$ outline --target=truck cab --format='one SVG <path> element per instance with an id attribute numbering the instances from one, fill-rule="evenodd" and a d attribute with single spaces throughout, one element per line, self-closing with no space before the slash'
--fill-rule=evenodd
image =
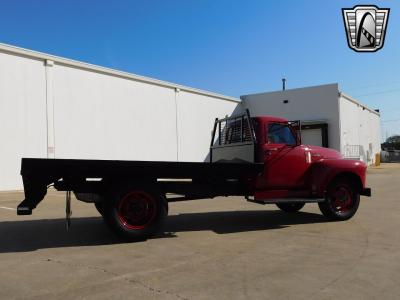
<path id="1" fill-rule="evenodd" d="M 301 144 L 300 126 L 298 122 L 290 122 L 286 119 L 269 116 L 252 118 L 252 124 L 257 138 L 257 142 L 255 150 L 255 161 L 264 163 L 264 172 L 259 178 L 256 185 L 258 190 L 266 190 L 262 193 L 263 198 L 268 196 L 268 190 L 277 190 L 281 191 L 282 196 L 288 196 L 290 191 L 295 194 L 313 197 L 323 197 L 329 183 L 337 177 L 349 177 L 357 186 L 361 194 L 368 194 L 369 190 L 364 190 L 366 166 L 364 162 L 356 160 L 347 160 L 337 151 L 333 149 L 316 146 Z"/>
<path id="2" fill-rule="evenodd" d="M 337 151 L 333 149 L 310 145 L 301 144 L 300 121 L 289 121 L 283 118 L 272 116 L 266 116 L 250 117 L 248 110 L 245 115 L 217 120 L 214 129 L 214 136 L 218 136 L 217 140 L 213 140 L 210 153 L 212 162 L 230 162 L 257 163 L 263 165 L 263 170 L 250 184 L 250 196 L 246 198 L 250 201 L 263 204 L 274 203 L 286 211 L 296 211 L 302 208 L 307 202 L 318 202 L 322 212 L 332 219 L 348 219 L 357 211 L 360 195 L 370 196 L 370 189 L 365 187 L 366 170 L 367 166 L 364 162 L 356 160 L 347 160 Z"/>

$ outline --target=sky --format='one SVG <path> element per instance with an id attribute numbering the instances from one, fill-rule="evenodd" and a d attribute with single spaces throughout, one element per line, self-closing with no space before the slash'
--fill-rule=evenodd
<path id="1" fill-rule="evenodd" d="M 282 77 L 287 78 L 287 89 L 338 82 L 340 90 L 372 108 L 380 108 L 383 138 L 400 132 L 400 1 L 359 1 L 266 0 L 261 1 L 217 0 L 115 0 L 111 1 L 95 0 L 0 0 L 0 42 L 129 72 L 236 97 L 247 94 L 278 90 L 282 88 Z M 358 53 L 348 48 L 341 9 L 350 8 L 359 4 L 374 4 L 380 7 L 391 8 L 383 50 L 373 53 Z"/>

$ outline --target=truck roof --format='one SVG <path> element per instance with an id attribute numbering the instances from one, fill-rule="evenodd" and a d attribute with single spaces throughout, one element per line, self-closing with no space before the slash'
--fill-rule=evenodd
<path id="1" fill-rule="evenodd" d="M 286 119 L 274 116 L 257 116 L 252 118 L 260 122 L 288 122 L 288 120 Z"/>

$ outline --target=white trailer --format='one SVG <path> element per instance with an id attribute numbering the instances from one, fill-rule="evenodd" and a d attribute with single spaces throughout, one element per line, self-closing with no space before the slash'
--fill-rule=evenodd
<path id="1" fill-rule="evenodd" d="M 22 190 L 22 182 L 19 172 L 22 157 L 41 158 L 62 158 L 166 161 L 186 161 L 199 162 L 208 160 L 208 151 L 213 122 L 216 116 L 230 115 L 242 111 L 239 99 L 132 74 L 6 45 L 0 43 L 0 190 Z"/>
<path id="2" fill-rule="evenodd" d="M 300 120 L 302 124 L 302 143 L 306 144 L 329 147 L 340 151 L 346 158 L 359 159 L 369 164 L 375 163 L 375 156 L 381 152 L 381 137 L 380 113 L 370 108 L 340 91 L 337 83 L 331 84 L 309 87 L 241 96 L 243 106 L 249 109 L 252 115 L 273 115 L 283 117 L 290 120 Z"/>

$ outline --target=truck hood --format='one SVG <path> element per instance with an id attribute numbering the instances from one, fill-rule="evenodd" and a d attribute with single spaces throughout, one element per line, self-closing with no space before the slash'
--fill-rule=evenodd
<path id="1" fill-rule="evenodd" d="M 333 149 L 316 146 L 312 146 L 310 145 L 306 147 L 311 150 L 311 155 L 315 161 L 315 159 L 338 159 L 343 158 L 342 154 L 339 152 Z"/>

